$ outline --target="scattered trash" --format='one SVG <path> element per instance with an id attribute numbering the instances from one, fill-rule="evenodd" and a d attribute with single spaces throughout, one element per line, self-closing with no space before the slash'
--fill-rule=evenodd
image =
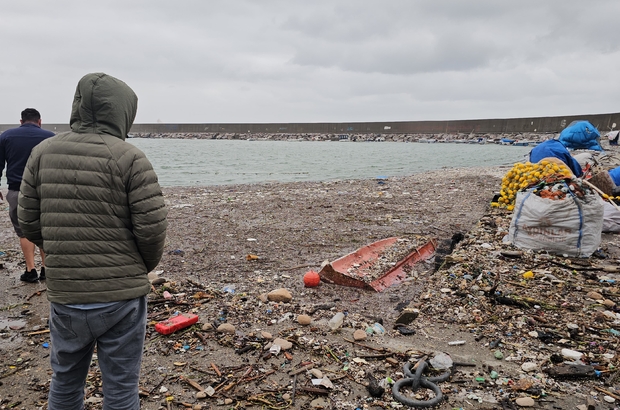
<path id="1" fill-rule="evenodd" d="M 333 331 L 341 327 L 343 323 L 344 319 L 344 313 L 342 312 L 337 312 L 328 322 L 329 328 Z"/>

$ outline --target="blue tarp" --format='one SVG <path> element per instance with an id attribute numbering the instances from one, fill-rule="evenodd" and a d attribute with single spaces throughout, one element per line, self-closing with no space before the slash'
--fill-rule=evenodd
<path id="1" fill-rule="evenodd" d="M 553 157 L 560 159 L 563 162 L 569 167 L 575 176 L 581 177 L 583 173 L 582 168 L 575 158 L 574 159 L 562 142 L 554 139 L 549 139 L 538 145 L 530 151 L 530 162 L 536 163 L 544 158 Z"/>
<path id="2" fill-rule="evenodd" d="M 616 186 L 620 186 L 620 167 L 618 167 L 613 169 L 608 171 L 608 172 L 611 177 L 613 181 Z"/>
<path id="3" fill-rule="evenodd" d="M 572 123 L 560 133 L 559 140 L 567 149 L 585 149 L 599 151 L 603 150 L 598 141 L 600 134 L 598 130 L 588 121 L 576 121 Z"/>

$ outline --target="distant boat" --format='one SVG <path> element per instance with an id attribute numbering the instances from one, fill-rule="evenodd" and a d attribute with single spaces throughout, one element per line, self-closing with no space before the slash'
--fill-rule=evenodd
<path id="1" fill-rule="evenodd" d="M 515 140 L 506 138 L 503 138 L 498 142 L 502 145 L 510 145 L 514 144 Z"/>
<path id="2" fill-rule="evenodd" d="M 436 143 L 437 141 L 437 139 L 430 139 L 422 138 L 418 140 L 418 142 L 423 143 Z"/>
<path id="3" fill-rule="evenodd" d="M 517 140 L 511 145 L 518 146 L 528 146 L 535 141 L 523 140 Z"/>

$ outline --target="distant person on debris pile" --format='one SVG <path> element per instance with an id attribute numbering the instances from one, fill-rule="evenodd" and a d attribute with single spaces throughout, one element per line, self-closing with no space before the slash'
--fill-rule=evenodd
<path id="1" fill-rule="evenodd" d="M 571 170 L 575 176 L 580 177 L 583 175 L 583 171 L 579 163 L 570 153 L 563 143 L 555 139 L 549 139 L 540 144 L 539 144 L 532 149 L 529 154 L 530 162 L 536 163 L 544 158 L 553 157 L 557 158 L 566 164 Z"/>
<path id="2" fill-rule="evenodd" d="M 0 135 L 0 177 L 6 161 L 6 175 L 8 186 L 8 190 L 6 198 L 9 205 L 9 215 L 16 234 L 19 238 L 21 250 L 24 256 L 26 266 L 25 271 L 20 277 L 21 281 L 32 283 L 46 279 L 45 266 L 45 254 L 40 247 L 41 264 L 40 277 L 35 267 L 35 244 L 25 238 L 19 225 L 17 216 L 18 196 L 25 166 L 32 149 L 44 140 L 53 136 L 54 133 L 41 128 L 41 116 L 38 110 L 31 108 L 27 108 L 21 112 L 20 127 L 9 129 Z M 0 201 L 3 195 L 0 191 Z"/>
<path id="3" fill-rule="evenodd" d="M 84 408 L 85 386 L 95 348 L 101 373 L 104 409 L 138 410 L 140 405 L 138 384 L 146 329 L 147 295 L 151 288 L 147 274 L 157 266 L 163 253 L 167 224 L 167 212 L 157 176 L 143 152 L 125 140 L 136 115 L 138 98 L 126 83 L 103 73 L 86 74 L 79 82 L 75 94 L 70 119 L 71 131 L 60 134 L 39 144 L 33 151 L 26 165 L 18 201 L 18 219 L 25 236 L 45 250 L 47 257 L 47 296 L 50 303 L 49 323 L 51 342 L 50 362 L 53 371 L 48 398 L 48 410 L 80 410 Z"/>

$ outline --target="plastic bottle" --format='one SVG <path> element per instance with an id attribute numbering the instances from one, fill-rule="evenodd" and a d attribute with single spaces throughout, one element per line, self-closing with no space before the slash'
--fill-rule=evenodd
<path id="1" fill-rule="evenodd" d="M 385 334 L 385 328 L 379 323 L 375 323 L 372 327 L 373 332 L 378 335 L 381 336 Z"/>
<path id="2" fill-rule="evenodd" d="M 344 317 L 344 313 L 342 312 L 338 312 L 329 320 L 328 324 L 331 329 L 331 330 L 335 330 L 341 327 L 343 323 Z"/>

